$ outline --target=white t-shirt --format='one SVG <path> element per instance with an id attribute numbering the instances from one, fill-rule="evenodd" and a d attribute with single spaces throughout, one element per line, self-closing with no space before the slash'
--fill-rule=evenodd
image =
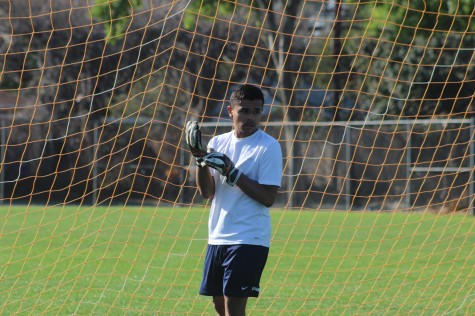
<path id="1" fill-rule="evenodd" d="M 215 170 L 211 169 L 215 184 L 215 193 L 211 207 L 208 227 L 209 231 L 209 244 L 216 245 L 248 244 L 269 247 L 270 243 L 271 226 L 269 209 L 247 195 L 237 186 L 231 186 L 226 183 L 226 179 Z M 245 138 L 237 138 L 233 131 L 216 136 L 210 140 L 208 147 L 217 152 L 221 152 L 228 156 L 243 174 L 263 185 L 274 185 L 280 187 L 282 175 L 282 154 L 280 144 L 273 138 L 262 130 L 258 130 L 253 134 Z"/>

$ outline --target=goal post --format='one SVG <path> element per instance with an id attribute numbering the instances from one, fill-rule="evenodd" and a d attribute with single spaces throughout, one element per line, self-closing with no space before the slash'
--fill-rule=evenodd
<path id="1" fill-rule="evenodd" d="M 265 104 L 260 128 L 280 142 L 283 155 L 283 179 L 272 212 L 271 248 L 261 284 L 260 297 L 247 302 L 248 313 L 254 315 L 475 315 L 475 251 L 473 245 L 475 226 L 475 93 L 475 26 L 472 0 L 421 1 L 287 0 L 260 1 L 200 0 L 56 0 L 52 1 L 0 0 L 0 315 L 46 314 L 89 315 L 208 315 L 215 312 L 211 300 L 198 294 L 207 240 L 207 224 L 211 201 L 201 198 L 195 181 L 195 162 L 185 142 L 185 125 L 188 120 L 199 121 L 205 141 L 233 128 L 226 109 L 232 91 L 241 83 L 257 84 L 264 93 Z"/>

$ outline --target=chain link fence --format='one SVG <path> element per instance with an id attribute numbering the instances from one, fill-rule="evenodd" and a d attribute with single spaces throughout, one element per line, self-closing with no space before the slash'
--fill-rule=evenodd
<path id="1" fill-rule="evenodd" d="M 276 203 L 277 207 L 309 209 L 374 210 L 413 210 L 431 208 L 473 209 L 474 186 L 473 175 L 475 157 L 474 134 L 475 123 L 473 119 L 458 119 L 338 122 L 331 123 L 311 122 L 264 123 L 261 128 L 281 142 L 284 160 L 283 181 Z M 182 123 L 172 124 L 151 119 L 138 121 L 110 120 L 106 122 L 84 122 L 81 129 L 52 133 L 49 124 L 17 123 L 13 126 L 2 122 L 0 133 L 0 152 L 2 159 L 0 178 L 0 203 L 22 202 L 37 203 L 76 203 L 97 204 L 120 203 L 188 205 L 207 202 L 202 200 L 196 190 L 194 174 L 194 163 L 184 142 Z M 228 121 L 202 123 L 202 135 L 207 140 L 217 134 L 229 131 L 232 124 Z"/>

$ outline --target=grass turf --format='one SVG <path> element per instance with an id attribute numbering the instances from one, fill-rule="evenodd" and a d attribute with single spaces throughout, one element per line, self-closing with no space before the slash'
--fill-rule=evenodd
<path id="1" fill-rule="evenodd" d="M 65 315 L 206 314 L 214 313 L 209 298 L 197 296 L 206 241 L 208 209 L 204 207 L 158 208 L 123 206 L 100 207 L 58 206 L 54 207 L 24 206 L 2 207 L 0 219 L 0 315 L 60 314 Z M 475 251 L 473 246 L 475 217 L 461 214 L 440 216 L 426 213 L 400 213 L 272 210 L 273 238 L 270 256 L 261 283 L 261 298 L 249 300 L 248 309 L 250 315 L 359 315 L 364 314 L 387 315 L 462 315 L 475 314 Z"/>

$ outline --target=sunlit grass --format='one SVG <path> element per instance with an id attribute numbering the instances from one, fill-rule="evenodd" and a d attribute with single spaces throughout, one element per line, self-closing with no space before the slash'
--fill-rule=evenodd
<path id="1" fill-rule="evenodd" d="M 161 208 L 112 206 L 108 207 L 66 207 L 15 206 L 2 208 L 0 219 L 0 309 L 1 315 L 74 314 L 78 315 L 129 314 L 211 314 L 213 310 L 209 298 L 197 296 L 207 235 L 208 208 Z M 249 301 L 249 314 L 260 315 L 355 315 L 360 314 L 399 315 L 462 315 L 475 313 L 475 284 L 474 217 L 470 215 L 449 215 L 361 212 L 273 210 L 273 238 L 271 252 L 261 284 L 261 298 Z"/>

